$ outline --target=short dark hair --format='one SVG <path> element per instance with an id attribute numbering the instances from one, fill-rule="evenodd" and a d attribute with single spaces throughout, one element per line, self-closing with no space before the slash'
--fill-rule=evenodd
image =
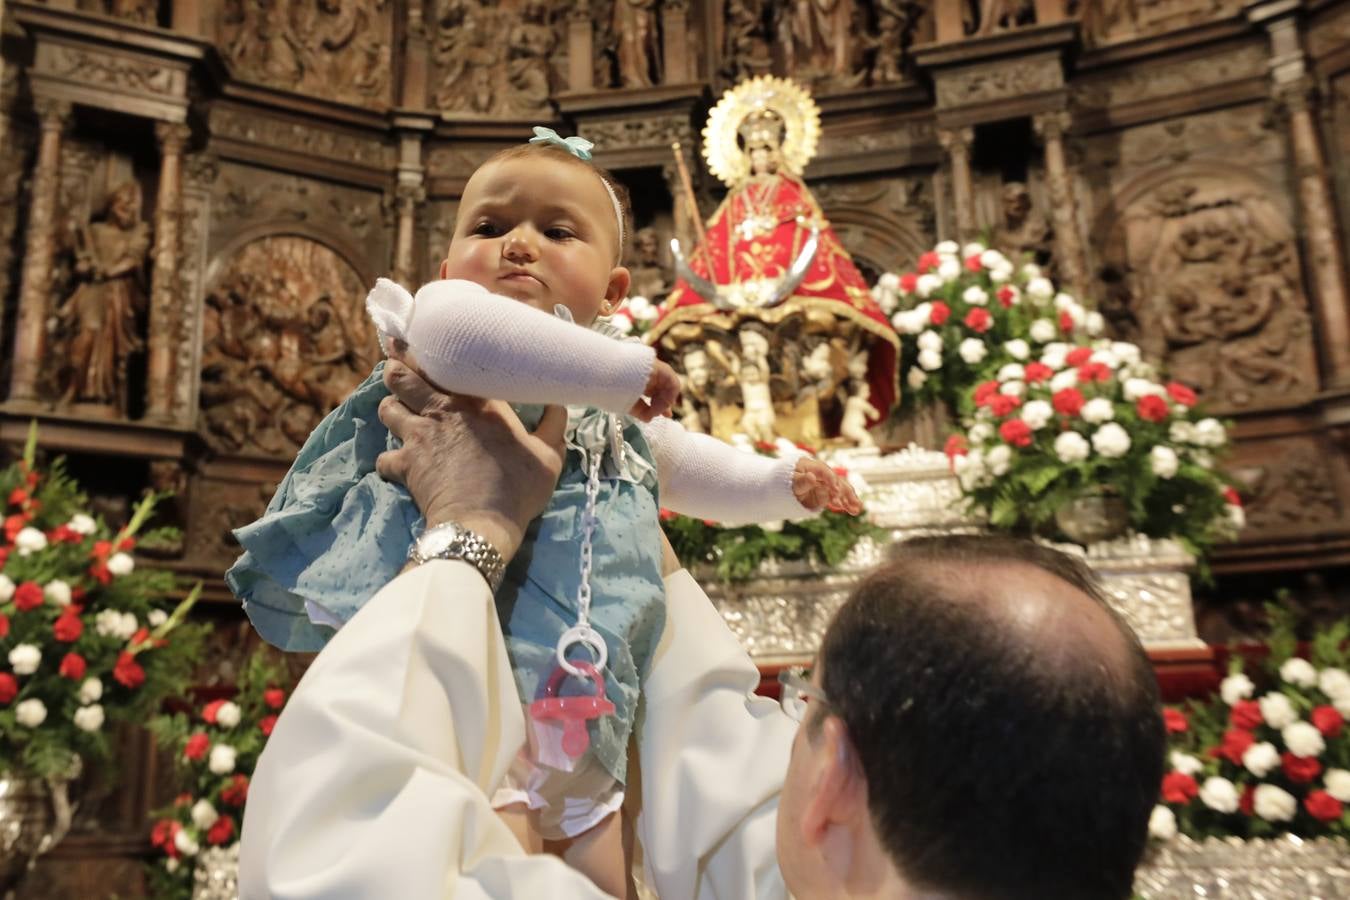
<path id="1" fill-rule="evenodd" d="M 866 774 L 872 824 L 901 874 L 918 888 L 948 892 L 962 898 L 1113 900 L 1130 897 L 1134 869 L 1145 847 L 1148 817 L 1155 803 L 1163 768 L 1164 740 L 1157 684 L 1149 660 L 1133 631 L 1109 606 L 1090 569 L 1079 560 L 1030 542 L 996 537 L 951 536 L 912 540 L 893 547 L 890 562 L 863 581 L 832 622 L 819 653 L 823 688 L 829 700 L 808 721 L 814 728 L 830 713 L 842 718 Z M 1014 563 L 1033 566 L 1067 582 L 1103 606 L 1118 625 L 1126 666 L 1096 659 L 1086 647 L 1078 660 L 1046 664 L 1037 658 L 1037 640 L 1009 636 L 1006 619 L 969 598 L 971 588 L 951 574 Z"/>

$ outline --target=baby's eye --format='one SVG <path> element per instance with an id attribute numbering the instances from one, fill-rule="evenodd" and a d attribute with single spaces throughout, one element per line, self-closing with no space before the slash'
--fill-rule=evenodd
<path id="1" fill-rule="evenodd" d="M 484 221 L 475 225 L 471 234 L 482 236 L 495 236 L 501 232 L 496 225 L 489 221 Z"/>
<path id="2" fill-rule="evenodd" d="M 546 230 L 545 235 L 552 240 L 568 240 L 575 236 L 571 229 L 559 226 L 555 226 Z"/>

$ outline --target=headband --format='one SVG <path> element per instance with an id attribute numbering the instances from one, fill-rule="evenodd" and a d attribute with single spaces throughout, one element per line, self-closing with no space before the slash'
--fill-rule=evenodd
<path id="1" fill-rule="evenodd" d="M 534 135 L 528 143 L 535 144 L 546 144 L 561 147 L 575 157 L 586 162 L 592 162 L 592 150 L 595 144 L 579 136 L 563 138 L 553 129 L 541 126 L 533 126 Z M 624 219 L 621 204 L 615 191 L 609 180 L 597 172 L 606 190 L 612 205 L 618 229 L 620 254 L 621 258 L 625 237 Z"/>

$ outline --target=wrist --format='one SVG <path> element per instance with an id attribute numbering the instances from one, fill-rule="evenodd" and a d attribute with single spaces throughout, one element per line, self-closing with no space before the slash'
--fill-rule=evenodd
<path id="1" fill-rule="evenodd" d="M 519 548 L 522 538 L 522 532 L 506 521 L 504 517 L 489 513 L 479 513 L 465 514 L 447 511 L 430 510 L 425 517 L 427 530 L 447 522 L 455 522 L 478 535 L 495 549 L 505 562 L 509 563 Z"/>

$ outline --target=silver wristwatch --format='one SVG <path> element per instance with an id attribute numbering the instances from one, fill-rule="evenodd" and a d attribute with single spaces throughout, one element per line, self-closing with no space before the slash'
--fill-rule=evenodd
<path id="1" fill-rule="evenodd" d="M 474 565 L 483 576 L 494 593 L 499 586 L 504 572 L 505 562 L 499 552 L 486 540 L 476 533 L 454 522 L 446 522 L 427 529 L 416 539 L 409 553 L 409 559 L 418 564 L 434 559 L 459 559 Z"/>

